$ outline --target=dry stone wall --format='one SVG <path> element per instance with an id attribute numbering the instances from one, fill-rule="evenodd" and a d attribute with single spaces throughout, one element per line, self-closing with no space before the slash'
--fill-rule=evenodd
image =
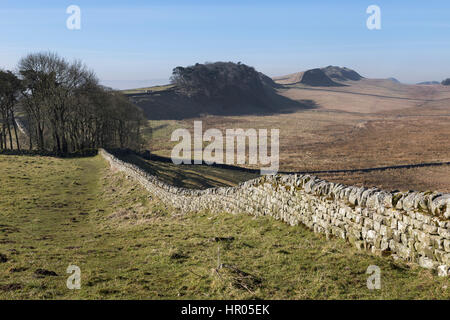
<path id="1" fill-rule="evenodd" d="M 150 192 L 166 203 L 185 212 L 207 210 L 213 212 L 246 213 L 258 216 L 267 215 L 292 225 L 303 224 L 315 232 L 344 239 L 360 249 L 365 249 L 379 255 L 388 255 L 418 264 L 425 268 L 436 269 L 440 276 L 448 276 L 450 261 L 450 194 L 443 194 L 436 192 L 389 192 L 373 188 L 369 189 L 350 186 L 325 181 L 310 175 L 285 175 L 265 176 L 242 183 L 236 187 L 224 187 L 201 190 L 194 190 L 175 187 L 167 184 L 136 166 L 122 161 L 104 150 L 100 150 L 100 154 L 108 161 L 112 169 L 118 170 L 135 179 Z"/>

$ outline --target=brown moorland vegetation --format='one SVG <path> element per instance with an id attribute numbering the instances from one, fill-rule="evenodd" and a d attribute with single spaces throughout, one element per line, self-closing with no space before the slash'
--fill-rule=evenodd
<path id="1" fill-rule="evenodd" d="M 191 119 L 160 121 L 150 121 L 151 125 L 154 129 L 151 140 L 151 150 L 156 154 L 169 156 L 174 143 L 169 142 L 172 129 L 183 127 L 192 130 L 194 120 L 203 120 L 203 131 L 213 127 L 223 130 L 230 128 L 280 128 L 280 170 L 289 171 L 307 171 L 366 168 L 450 161 L 450 87 L 439 85 L 405 85 L 385 79 L 363 79 L 356 81 L 345 81 L 345 87 L 313 87 L 298 83 L 284 86 L 276 90 L 279 94 L 296 101 L 313 101 L 317 108 L 300 110 L 287 114 L 228 116 L 207 115 Z M 450 166 L 431 168 L 402 169 L 352 174 L 323 174 L 326 178 L 351 184 L 375 185 L 390 189 L 409 189 L 422 190 L 433 189 L 450 192 Z"/>

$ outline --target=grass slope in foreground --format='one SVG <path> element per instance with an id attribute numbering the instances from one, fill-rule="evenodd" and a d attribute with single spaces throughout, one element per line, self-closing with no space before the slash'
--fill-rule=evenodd
<path id="1" fill-rule="evenodd" d="M 0 156 L 0 254 L 0 299 L 109 299 L 113 298 L 162 299 L 253 299 L 351 299 L 449 299 L 449 279 L 439 278 L 430 271 L 357 251 L 338 238 L 330 241 L 300 226 L 292 227 L 270 218 L 254 218 L 248 215 L 212 214 L 201 212 L 184 215 L 167 207 L 151 197 L 139 186 L 119 173 L 112 173 L 101 157 L 78 159 L 60 159 L 41 157 Z M 367 290 L 365 271 L 370 264 L 381 267 L 381 290 Z M 82 285 L 81 290 L 68 290 L 66 269 L 71 263 L 81 267 Z M 234 267 L 217 270 L 218 248 L 221 262 Z"/>

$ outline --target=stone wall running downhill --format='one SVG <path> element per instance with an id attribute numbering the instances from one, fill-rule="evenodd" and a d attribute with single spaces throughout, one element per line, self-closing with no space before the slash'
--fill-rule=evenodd
<path id="1" fill-rule="evenodd" d="M 424 268 L 437 269 L 439 276 L 448 276 L 450 261 L 450 194 L 443 194 L 436 192 L 388 192 L 374 188 L 368 189 L 328 182 L 311 175 L 285 175 L 265 176 L 239 184 L 237 187 L 222 187 L 203 190 L 195 190 L 180 188 L 166 184 L 133 164 L 123 162 L 103 149 L 99 153 L 108 161 L 112 169 L 119 170 L 138 181 L 151 193 L 166 203 L 185 212 L 207 210 L 214 212 L 247 213 L 257 216 L 268 215 L 292 225 L 301 223 L 316 232 L 345 239 L 357 248 L 369 250 L 378 255 L 388 255 L 418 264 Z"/>

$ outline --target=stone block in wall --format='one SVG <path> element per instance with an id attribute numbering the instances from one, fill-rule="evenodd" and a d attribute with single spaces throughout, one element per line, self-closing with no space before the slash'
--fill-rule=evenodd
<path id="1" fill-rule="evenodd" d="M 395 252 L 403 259 L 406 260 L 410 260 L 411 258 L 411 249 L 404 245 L 400 243 L 398 243 L 396 244 L 396 248 Z"/>
<path id="2" fill-rule="evenodd" d="M 425 223 L 416 219 L 411 219 L 412 224 L 415 229 L 422 229 L 422 228 L 424 224 Z"/>
<path id="3" fill-rule="evenodd" d="M 374 224 L 372 219 L 368 218 L 365 218 L 364 221 L 364 227 L 368 228 L 369 229 L 373 229 Z"/>
<path id="4" fill-rule="evenodd" d="M 431 245 L 431 240 L 430 235 L 421 230 L 414 230 L 413 228 L 413 232 L 417 237 L 418 242 L 422 243 L 426 245 Z"/>
<path id="5" fill-rule="evenodd" d="M 443 241 L 443 245 L 444 249 L 446 252 L 450 252 L 450 240 L 444 239 Z"/>
<path id="6" fill-rule="evenodd" d="M 399 220 L 397 225 L 397 229 L 400 233 L 404 233 L 406 232 L 407 224 L 402 221 Z"/>
<path id="7" fill-rule="evenodd" d="M 442 256 L 443 262 L 444 264 L 449 265 L 450 265 L 450 253 L 447 253 Z"/>
<path id="8" fill-rule="evenodd" d="M 366 239 L 369 243 L 374 244 L 375 242 L 375 240 L 377 236 L 377 234 L 375 230 L 368 230 L 366 234 Z"/>
<path id="9" fill-rule="evenodd" d="M 419 265 L 424 268 L 431 269 L 435 269 L 438 267 L 438 263 L 434 261 L 429 258 L 425 257 L 419 257 L 418 262 Z"/>
<path id="10" fill-rule="evenodd" d="M 443 195 L 439 196 L 432 200 L 431 209 L 432 214 L 436 215 L 437 216 L 443 214 L 445 218 L 450 218 L 450 194 L 446 194 L 448 195 Z"/>
<path id="11" fill-rule="evenodd" d="M 432 246 L 428 246 L 420 243 L 415 246 L 415 247 L 417 251 L 419 254 L 428 258 L 433 259 L 434 257 L 434 249 Z"/>
<path id="12" fill-rule="evenodd" d="M 436 260 L 441 263 L 444 263 L 445 256 L 446 252 L 438 249 L 435 249 L 434 252 L 432 259 L 435 260 Z"/>
<path id="13" fill-rule="evenodd" d="M 415 198 L 420 194 L 417 192 L 413 192 L 408 194 L 402 199 L 402 209 L 406 211 L 411 211 L 415 209 Z"/>
<path id="14" fill-rule="evenodd" d="M 330 229 L 332 234 L 336 236 L 337 237 L 341 238 L 345 240 L 346 239 L 346 235 L 345 231 L 340 228 L 335 226 L 331 226 Z"/>
<path id="15" fill-rule="evenodd" d="M 440 265 L 440 267 L 439 265 L 437 269 L 438 273 L 438 276 L 442 277 L 446 277 L 448 276 L 450 271 L 449 270 L 449 266 L 445 265 Z"/>
<path id="16" fill-rule="evenodd" d="M 444 250 L 444 239 L 439 236 L 435 235 L 431 235 L 430 238 L 431 246 L 433 246 L 433 248 L 441 250 Z"/>
<path id="17" fill-rule="evenodd" d="M 379 223 L 382 224 L 386 221 L 386 217 L 382 214 L 376 213 L 373 214 L 373 219 L 374 221 Z"/>
<path id="18" fill-rule="evenodd" d="M 433 235 L 439 234 L 436 232 L 438 231 L 438 227 L 433 225 L 425 224 L 423 224 L 422 229 L 422 230 L 428 234 Z"/>
<path id="19" fill-rule="evenodd" d="M 401 243 L 406 246 L 408 246 L 408 238 L 406 234 L 405 233 L 401 233 L 400 235 Z"/>
<path id="20" fill-rule="evenodd" d="M 394 240 L 395 241 L 399 243 L 401 242 L 401 237 L 402 233 L 398 230 L 393 230 L 392 237 Z"/>
<path id="21" fill-rule="evenodd" d="M 389 249 L 389 241 L 388 239 L 383 237 L 381 240 L 380 246 L 380 250 L 383 252 L 387 251 L 391 251 Z"/>
<path id="22" fill-rule="evenodd" d="M 444 238 L 448 240 L 450 240 L 450 230 L 447 228 L 440 228 L 439 226 L 438 230 L 438 234 Z"/>
<path id="23" fill-rule="evenodd" d="M 381 243 L 383 239 L 381 235 L 377 234 L 376 235 L 373 242 L 375 248 L 380 249 L 381 249 Z"/>
<path id="24" fill-rule="evenodd" d="M 391 229 L 396 230 L 398 229 L 398 219 L 396 218 L 392 218 L 390 226 Z"/>
<path id="25" fill-rule="evenodd" d="M 381 226 L 380 222 L 376 221 L 374 221 L 374 223 L 373 227 L 376 232 L 380 232 Z"/>

